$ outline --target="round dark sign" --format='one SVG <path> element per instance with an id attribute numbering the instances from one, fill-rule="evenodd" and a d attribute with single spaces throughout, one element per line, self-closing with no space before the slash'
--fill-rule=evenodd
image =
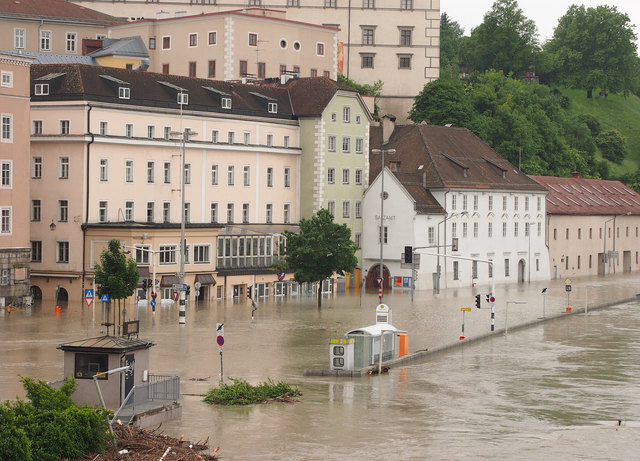
<path id="1" fill-rule="evenodd" d="M 219 335 L 218 337 L 217 335 L 217 343 L 219 346 L 223 346 L 224 342 L 224 337 Z"/>

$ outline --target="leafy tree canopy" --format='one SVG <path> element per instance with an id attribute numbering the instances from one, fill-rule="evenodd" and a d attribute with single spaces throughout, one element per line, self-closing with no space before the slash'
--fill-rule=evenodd
<path id="1" fill-rule="evenodd" d="M 553 37 L 545 46 L 544 52 L 549 55 L 548 62 L 550 66 L 550 81 L 559 84 L 574 88 L 587 90 L 589 97 L 593 89 L 600 89 L 607 92 L 627 94 L 638 87 L 638 65 L 637 48 L 635 41 L 637 37 L 632 28 L 628 15 L 617 11 L 615 6 L 600 5 L 594 8 L 586 8 L 582 5 L 571 5 L 564 16 L 560 18 Z"/>
<path id="2" fill-rule="evenodd" d="M 327 209 L 320 209 L 316 215 L 308 219 L 304 218 L 299 221 L 300 233 L 295 233 L 287 230 L 283 233 L 286 238 L 286 251 L 285 262 L 289 270 L 293 271 L 295 280 L 300 283 L 321 281 L 331 276 L 334 272 L 340 275 L 353 271 L 357 264 L 357 258 L 355 257 L 356 245 L 351 239 L 351 230 L 344 224 L 338 224 L 333 221 L 333 217 Z"/>
<path id="3" fill-rule="evenodd" d="M 136 262 L 131 257 L 127 258 L 121 248 L 119 240 L 113 239 L 108 242 L 108 246 L 100 255 L 100 264 L 95 264 L 95 279 L 98 286 L 96 295 L 108 294 L 113 299 L 124 299 L 130 296 L 134 293 L 139 280 L 139 273 Z"/>
<path id="4" fill-rule="evenodd" d="M 413 106 L 409 113 L 409 119 L 418 123 L 424 120 L 429 120 L 432 124 L 443 125 L 451 123 L 460 126 L 465 126 L 469 123 L 471 116 L 471 106 L 465 92 L 465 86 L 460 80 L 456 79 L 441 78 L 423 87 L 425 88 L 416 96 Z"/>
<path id="5" fill-rule="evenodd" d="M 458 22 L 451 19 L 446 13 L 442 13 L 440 23 L 440 76 L 455 78 L 459 73 L 459 54 L 464 31 Z"/>

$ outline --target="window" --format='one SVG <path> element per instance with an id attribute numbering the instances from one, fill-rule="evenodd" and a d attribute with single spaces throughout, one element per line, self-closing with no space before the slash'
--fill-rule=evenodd
<path id="1" fill-rule="evenodd" d="M 210 206 L 210 219 L 211 223 L 217 223 L 218 221 L 218 203 L 211 203 Z"/>
<path id="2" fill-rule="evenodd" d="M 541 211 L 541 197 L 537 197 L 537 211 Z"/>
<path id="3" fill-rule="evenodd" d="M 279 71 L 280 75 L 282 75 L 286 73 L 287 71 L 286 65 L 280 65 L 279 67 Z M 282 46 L 282 41 L 281 44 Z"/>
<path id="4" fill-rule="evenodd" d="M 342 113 L 343 115 L 342 120 L 343 118 L 343 123 L 350 123 L 351 121 L 351 107 L 349 106 L 343 106 Z"/>
<path id="5" fill-rule="evenodd" d="M 493 229 L 492 222 L 488 222 L 488 227 L 487 231 L 488 233 L 488 237 L 492 237 L 493 235 Z"/>
<path id="6" fill-rule="evenodd" d="M 147 207 L 146 218 L 147 222 L 154 222 L 155 217 L 154 216 L 155 206 L 155 202 L 147 202 Z"/>
<path id="7" fill-rule="evenodd" d="M 12 143 L 13 139 L 12 138 L 13 132 L 12 125 L 13 119 L 13 115 L 6 114 L 2 114 L 1 119 L 2 117 L 1 138 L 1 142 L 6 143 Z"/>
<path id="8" fill-rule="evenodd" d="M 159 245 L 159 264 L 175 264 L 176 262 L 177 245 Z"/>
<path id="9" fill-rule="evenodd" d="M 249 217 L 250 207 L 249 203 L 243 203 L 242 208 L 242 223 L 249 223 Z"/>
<path id="10" fill-rule="evenodd" d="M 452 210 L 456 210 L 457 206 L 457 195 L 452 195 L 452 199 L 451 204 Z"/>
<path id="11" fill-rule="evenodd" d="M 33 158 L 32 156 L 32 178 L 34 179 L 38 179 L 42 178 L 42 157 L 38 156 L 34 156 Z"/>
<path id="12" fill-rule="evenodd" d="M 170 222 L 171 212 L 171 203 L 169 202 L 163 202 L 162 216 L 162 220 L 165 224 Z"/>
<path id="13" fill-rule="evenodd" d="M 504 260 L 504 273 L 505 277 L 509 277 L 510 276 L 510 272 L 509 259 L 507 258 L 505 259 Z"/>
<path id="14" fill-rule="evenodd" d="M 99 162 L 99 180 L 102 181 L 107 181 L 108 179 L 108 160 L 106 159 L 100 159 Z"/>
<path id="15" fill-rule="evenodd" d="M 9 88 L 13 87 L 13 73 L 8 71 L 1 71 L 0 74 L 0 85 L 3 87 L 9 87 Z"/>
<path id="16" fill-rule="evenodd" d="M 61 222 L 68 222 L 68 206 L 69 208 L 68 200 L 58 200 L 58 221 Z"/>
<path id="17" fill-rule="evenodd" d="M 362 8 L 365 9 L 371 9 L 375 8 L 375 1 L 373 0 L 363 0 L 363 3 Z"/>
<path id="18" fill-rule="evenodd" d="M 169 140 L 171 136 L 171 127 L 169 126 L 164 126 L 163 129 L 163 137 L 165 140 Z"/>
<path id="19" fill-rule="evenodd" d="M 400 8 L 403 10 L 409 10 L 413 9 L 413 0 L 401 0 L 400 4 Z"/>
<path id="20" fill-rule="evenodd" d="M 412 38 L 412 29 L 405 28 L 401 28 L 403 29 L 400 29 L 400 46 L 411 46 Z"/>
<path id="21" fill-rule="evenodd" d="M 269 147 L 273 146 L 273 134 L 267 134 L 267 146 Z"/>
<path id="22" fill-rule="evenodd" d="M 42 241 L 31 241 L 31 262 L 41 262 L 42 260 Z"/>
<path id="23" fill-rule="evenodd" d="M 465 212 L 468 208 L 468 199 L 467 195 L 463 195 L 463 210 L 465 210 Z"/>
<path id="24" fill-rule="evenodd" d="M 286 134 L 283 138 L 283 145 L 286 149 L 287 148 L 290 146 L 290 137 L 287 135 Z"/>
<path id="25" fill-rule="evenodd" d="M 453 261 L 453 279 L 455 280 L 459 280 L 459 262 L 457 261 Z"/>
<path id="26" fill-rule="evenodd" d="M 189 36 L 189 47 L 196 47 L 198 44 L 198 34 L 196 33 L 190 33 Z"/>
<path id="27" fill-rule="evenodd" d="M 507 224 L 508 223 L 504 222 L 502 224 L 502 237 L 506 237 L 507 235 Z"/>
<path id="28" fill-rule="evenodd" d="M 170 72 L 170 67 L 168 63 L 163 63 L 162 66 L 162 74 L 169 74 Z"/>
<path id="29" fill-rule="evenodd" d="M 325 52 L 324 43 L 320 42 L 317 42 L 316 45 L 316 55 L 319 56 L 324 56 Z"/>
<path id="30" fill-rule="evenodd" d="M 35 120 L 34 119 L 32 128 L 33 134 L 39 135 L 42 134 L 43 124 L 42 120 Z"/>
<path id="31" fill-rule="evenodd" d="M 191 165 L 190 163 L 186 163 L 184 166 L 184 184 L 191 184 Z"/>
<path id="32" fill-rule="evenodd" d="M 361 53 L 361 67 L 364 68 L 374 68 L 374 57 L 375 55 L 371 53 Z"/>
<path id="33" fill-rule="evenodd" d="M 228 168 L 227 180 L 227 184 L 230 186 L 233 186 L 234 184 L 234 167 L 233 165 L 229 165 Z"/>
<path id="34" fill-rule="evenodd" d="M 100 121 L 99 123 L 99 127 L 100 135 L 105 136 L 109 135 L 108 134 L 108 122 L 104 121 Z"/>
<path id="35" fill-rule="evenodd" d="M 335 201 L 328 201 L 327 204 L 327 210 L 334 218 L 335 216 Z"/>
<path id="36" fill-rule="evenodd" d="M 467 238 L 468 234 L 468 224 L 467 222 L 463 222 L 462 231 L 462 236 L 463 238 Z"/>
<path id="37" fill-rule="evenodd" d="M 184 208 L 183 213 L 184 211 L 184 219 L 185 223 L 189 223 L 190 221 L 190 203 L 188 202 L 184 204 Z"/>
<path id="38" fill-rule="evenodd" d="M 330 78 L 330 71 L 323 71 L 323 77 Z"/>
<path id="39" fill-rule="evenodd" d="M 355 218 L 359 219 L 363 216 L 362 215 L 361 211 L 362 205 L 361 201 L 356 201 L 355 204 Z"/>
<path id="40" fill-rule="evenodd" d="M 474 222 L 473 225 L 473 233 L 474 238 L 478 238 L 479 228 L 479 224 L 478 222 Z"/>
<path id="41" fill-rule="evenodd" d="M 329 135 L 328 137 L 327 148 L 329 152 L 335 152 L 336 148 L 336 136 L 332 135 Z"/>
<path id="42" fill-rule="evenodd" d="M 299 0 L 287 0 L 287 6 L 295 6 L 299 7 Z"/>
<path id="43" fill-rule="evenodd" d="M 503 211 L 506 211 L 507 209 L 507 196 L 503 196 L 503 203 L 502 207 Z"/>
<path id="44" fill-rule="evenodd" d="M 355 172 L 355 184 L 358 185 L 362 185 L 362 169 L 356 169 Z"/>
<path id="45" fill-rule="evenodd" d="M 210 263 L 209 249 L 209 245 L 193 245 L 194 260 L 194 264 Z"/>
<path id="46" fill-rule="evenodd" d="M 0 210 L 0 233 L 10 234 L 12 230 L 11 227 L 11 207 L 2 207 Z"/>
<path id="47" fill-rule="evenodd" d="M 433 226 L 429 226 L 431 227 L 428 227 L 428 231 L 427 233 L 429 246 L 435 244 L 435 229 Z"/>
<path id="48" fill-rule="evenodd" d="M 212 130 L 211 133 L 211 142 L 214 143 L 218 143 L 219 141 L 219 131 L 217 130 Z"/>
<path id="49" fill-rule="evenodd" d="M 310 77 L 317 77 L 317 69 L 312 68 L 310 71 Z"/>
<path id="50" fill-rule="evenodd" d="M 278 111 L 278 104 L 274 102 L 269 102 L 268 105 L 268 113 L 277 113 Z"/>
<path id="51" fill-rule="evenodd" d="M 538 222 L 537 225 L 537 236 L 540 237 L 541 235 L 542 227 L 542 223 Z"/>
<path id="52" fill-rule="evenodd" d="M 266 63 L 262 62 L 258 62 L 257 65 L 257 77 L 261 79 L 264 79 L 266 76 Z"/>
<path id="53" fill-rule="evenodd" d="M 579 228 L 578 231 L 578 239 L 581 239 L 581 228 Z"/>
<path id="54" fill-rule="evenodd" d="M 324 4 L 325 8 L 336 8 L 337 4 L 337 0 L 324 0 Z"/>
<path id="55" fill-rule="evenodd" d="M 243 185 L 246 186 L 250 186 L 250 166 L 244 166 L 243 169 Z"/>
<path id="56" fill-rule="evenodd" d="M 258 37 L 257 34 L 253 33 L 249 33 L 248 38 L 248 42 L 249 46 L 257 46 L 258 41 Z"/>
<path id="57" fill-rule="evenodd" d="M 517 211 L 518 209 L 518 198 L 516 195 L 514 198 L 514 210 Z"/>
<path id="58" fill-rule="evenodd" d="M 291 171 L 289 167 L 285 167 L 284 170 L 283 178 L 284 182 L 284 187 L 286 188 L 290 187 L 290 171 Z"/>
<path id="59" fill-rule="evenodd" d="M 65 156 L 61 157 L 59 157 L 59 179 L 67 179 L 69 178 L 70 170 L 69 157 Z"/>
<path id="60" fill-rule="evenodd" d="M 355 123 L 358 125 L 362 124 L 361 123 L 361 116 L 360 114 L 356 114 L 355 119 Z"/>
<path id="61" fill-rule="evenodd" d="M 474 195 L 473 200 L 473 209 L 477 211 L 478 209 L 479 202 L 479 198 L 478 195 Z"/>
<path id="62" fill-rule="evenodd" d="M 108 354 L 95 354 L 75 353 L 75 359 L 74 378 L 79 379 L 90 379 L 98 373 L 104 372 L 108 371 Z M 108 379 L 108 375 L 102 375 L 101 379 Z"/>
<path id="63" fill-rule="evenodd" d="M 75 33 L 66 33 L 66 52 L 71 53 L 76 53 L 77 49 L 77 34 Z"/>
<path id="64" fill-rule="evenodd" d="M 342 138 L 342 152 L 345 153 L 350 153 L 350 137 L 346 137 L 346 136 Z"/>
<path id="65" fill-rule="evenodd" d="M 519 233 L 519 224 L 520 223 L 516 222 L 514 224 L 514 237 L 518 237 Z"/>
<path id="66" fill-rule="evenodd" d="M 529 209 L 529 197 L 525 197 L 525 211 L 528 211 Z"/>
<path id="67" fill-rule="evenodd" d="M 35 84 L 35 88 L 34 89 L 35 95 L 48 95 L 49 93 L 49 85 L 47 84 Z"/>
<path id="68" fill-rule="evenodd" d="M 240 60 L 239 65 L 239 75 L 242 77 L 246 77 L 246 76 L 248 72 L 247 67 L 248 65 L 246 60 Z"/>
<path id="69" fill-rule="evenodd" d="M 272 204 L 266 204 L 265 215 L 265 222 L 268 223 L 272 223 L 273 221 L 273 208 Z"/>
<path id="70" fill-rule="evenodd" d="M 565 232 L 565 236 L 566 240 L 569 240 L 569 228 L 566 228 Z"/>
<path id="71" fill-rule="evenodd" d="M 150 50 L 155 50 L 156 48 L 156 38 L 154 37 L 149 37 L 148 46 Z"/>
<path id="72" fill-rule="evenodd" d="M 398 64 L 398 68 L 401 69 L 411 69 L 411 61 L 412 55 L 398 55 L 398 60 L 399 58 Z"/>
<path id="73" fill-rule="evenodd" d="M 12 165 L 11 161 L 2 161 L 0 164 L 0 186 L 3 188 L 11 188 L 12 184 L 12 178 L 11 169 Z"/>
<path id="74" fill-rule="evenodd" d="M 267 187 L 273 187 L 273 169 L 272 167 L 268 167 L 266 171 L 266 181 Z"/>
<path id="75" fill-rule="evenodd" d="M 108 205 L 107 201 L 99 201 L 98 208 L 98 222 L 107 222 L 108 210 Z"/>
<path id="76" fill-rule="evenodd" d="M 284 204 L 283 207 L 283 222 L 286 224 L 290 223 L 290 204 Z"/>
<path id="77" fill-rule="evenodd" d="M 40 33 L 40 51 L 51 51 L 51 40 L 52 32 L 50 31 L 45 30 L 41 30 Z"/>
<path id="78" fill-rule="evenodd" d="M 154 161 L 148 161 L 147 164 L 147 183 L 151 183 L 150 184 L 155 182 L 155 165 Z"/>
<path id="79" fill-rule="evenodd" d="M 171 37 L 169 36 L 164 36 L 162 39 L 162 47 L 165 51 L 166 50 L 171 48 Z"/>
<path id="80" fill-rule="evenodd" d="M 457 235 L 457 223 L 455 222 L 453 222 L 451 223 L 452 237 L 456 237 Z"/>
<path id="81" fill-rule="evenodd" d="M 356 138 L 355 143 L 355 153 L 358 154 L 362 154 L 363 152 L 363 146 L 364 142 L 363 138 Z"/>
<path id="82" fill-rule="evenodd" d="M 350 216 L 350 201 L 343 201 L 342 204 L 342 217 L 345 218 L 349 218 Z"/>
<path id="83" fill-rule="evenodd" d="M 382 228 L 379 227 L 379 242 L 377 243 L 380 243 L 380 237 L 382 237 L 382 241 L 384 244 L 388 243 L 388 228 L 389 227 L 385 226 Z"/>
<path id="84" fill-rule="evenodd" d="M 328 168 L 327 171 L 327 182 L 330 184 L 334 184 L 335 182 L 335 168 Z"/>
<path id="85" fill-rule="evenodd" d="M 488 260 L 491 261 L 491 264 L 488 264 L 488 276 L 489 278 L 493 278 L 493 260 L 491 259 Z"/>
<path id="86" fill-rule="evenodd" d="M 375 29 L 371 27 L 364 27 L 362 30 L 362 44 L 365 45 L 374 45 L 374 33 Z"/>
<path id="87" fill-rule="evenodd" d="M 234 144 L 234 134 L 236 134 L 232 131 L 229 131 L 228 134 L 228 144 Z"/>
<path id="88" fill-rule="evenodd" d="M 227 206 L 227 223 L 233 223 L 234 219 L 234 204 L 232 203 L 228 203 Z"/>
<path id="89" fill-rule="evenodd" d="M 39 222 L 41 219 L 41 200 L 37 199 L 32 199 L 31 202 L 31 221 L 34 222 Z"/>
<path id="90" fill-rule="evenodd" d="M 214 185 L 218 185 L 218 165 L 216 164 L 212 164 L 211 167 L 211 184 Z"/>
<path id="91" fill-rule="evenodd" d="M 125 221 L 133 221 L 134 219 L 134 202 L 132 201 L 125 201 L 125 208 L 124 215 Z"/>
<path id="92" fill-rule="evenodd" d="M 342 171 L 342 183 L 345 184 L 349 184 L 350 182 L 350 171 L 348 168 L 344 168 Z"/>
<path id="93" fill-rule="evenodd" d="M 336 122 L 337 120 L 337 114 L 334 112 L 332 112 L 331 115 L 331 120 L 332 122 Z"/>
<path id="94" fill-rule="evenodd" d="M 17 49 L 24 49 L 25 47 L 25 29 L 21 28 L 18 28 L 14 29 L 14 48 Z"/>
<path id="95" fill-rule="evenodd" d="M 189 97 L 188 93 L 185 93 L 181 92 L 177 94 L 177 104 L 182 105 L 188 105 L 188 97 Z M 194 64 L 193 71 L 193 75 L 191 76 L 195 76 L 195 62 Z M 191 71 L 191 65 L 190 67 L 190 73 Z"/>
<path id="96" fill-rule="evenodd" d="M 56 262 L 59 263 L 68 263 L 69 261 L 69 242 L 67 241 L 58 241 L 57 243 L 56 241 L 57 249 L 57 257 Z"/>
<path id="97" fill-rule="evenodd" d="M 478 268 L 477 261 L 472 261 L 472 277 L 473 279 L 477 279 L 478 277 Z"/>
<path id="98" fill-rule="evenodd" d="M 196 71 L 197 63 L 194 61 L 190 61 L 188 64 L 188 73 L 189 77 L 196 77 Z"/>
<path id="99" fill-rule="evenodd" d="M 133 124 L 125 124 L 125 136 L 129 138 L 133 137 Z"/>
<path id="100" fill-rule="evenodd" d="M 217 42 L 217 32 L 213 31 L 212 31 L 208 33 L 208 44 L 211 45 L 215 45 Z"/>
<path id="101" fill-rule="evenodd" d="M 133 171 L 134 165 L 134 161 L 132 160 L 126 160 L 125 163 L 125 182 L 133 182 L 134 178 L 134 169 Z"/>
<path id="102" fill-rule="evenodd" d="M 209 60 L 208 63 L 208 78 L 215 78 L 216 74 L 216 61 L 214 60 Z"/>
<path id="103" fill-rule="evenodd" d="M 493 209 L 493 196 L 489 195 L 488 200 L 488 207 L 489 211 L 492 211 Z"/>

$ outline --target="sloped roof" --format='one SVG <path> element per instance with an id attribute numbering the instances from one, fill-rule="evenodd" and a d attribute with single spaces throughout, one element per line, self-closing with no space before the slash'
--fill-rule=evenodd
<path id="1" fill-rule="evenodd" d="M 629 212 L 633 215 L 640 215 L 640 195 L 619 181 L 581 178 L 577 175 L 573 177 L 529 176 L 544 187 L 550 192 L 546 198 L 546 207 L 547 213 L 565 215 L 620 215 Z"/>
<path id="2" fill-rule="evenodd" d="M 487 144 L 466 128 L 440 126 L 424 124 L 397 125 L 384 149 L 396 149 L 396 154 L 385 156 L 385 165 L 395 161 L 397 172 L 414 173 L 420 170 L 426 173 L 426 189 L 465 189 L 515 191 L 545 191 L 543 187 L 529 178 L 497 153 Z M 370 129 L 370 148 L 378 148 L 382 147 L 382 125 Z M 370 155 L 370 179 L 376 178 L 380 170 L 380 155 Z"/>
<path id="3" fill-rule="evenodd" d="M 96 25 L 107 25 L 116 23 L 122 21 L 122 18 L 109 15 L 63 0 L 0 0 L 0 17 L 22 19 L 68 21 Z"/>
<path id="4" fill-rule="evenodd" d="M 134 36 L 132 37 L 126 37 L 118 39 L 113 39 L 107 38 L 103 39 L 103 47 L 100 49 L 93 52 L 88 55 L 94 57 L 111 56 L 116 54 L 124 56 L 135 57 L 149 57 L 148 51 L 141 37 L 139 36 Z"/>
<path id="5" fill-rule="evenodd" d="M 38 52 L 24 51 L 20 53 L 8 51 L 6 53 L 16 56 L 25 56 L 34 58 L 33 64 L 66 64 L 75 63 L 91 65 L 96 65 L 95 60 L 90 56 L 66 54 L 59 54 L 44 52 Z"/>
<path id="6" fill-rule="evenodd" d="M 395 173 L 391 172 L 398 180 L 415 201 L 416 207 L 416 212 L 419 214 L 443 214 L 447 213 L 444 209 L 431 193 L 430 191 L 423 186 L 423 179 L 422 175 L 415 173 Z"/>
<path id="7" fill-rule="evenodd" d="M 312 77 L 310 78 L 294 78 L 290 79 L 282 86 L 288 89 L 291 96 L 291 101 L 294 113 L 298 116 L 319 116 L 330 102 L 338 91 L 341 90 L 356 93 L 354 89 L 342 85 L 326 77 Z"/>
<path id="8" fill-rule="evenodd" d="M 66 351 L 79 351 L 86 352 L 90 351 L 97 352 L 103 352 L 122 353 L 142 349 L 146 349 L 155 345 L 153 342 L 141 339 L 110 336 L 105 335 L 100 337 L 88 338 L 61 344 L 57 348 Z"/>

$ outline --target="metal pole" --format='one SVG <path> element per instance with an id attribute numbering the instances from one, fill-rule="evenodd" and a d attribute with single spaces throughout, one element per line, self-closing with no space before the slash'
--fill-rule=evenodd
<path id="1" fill-rule="evenodd" d="M 181 172 L 181 228 L 180 251 L 181 255 L 180 260 L 180 273 L 179 275 L 180 283 L 184 285 L 185 281 L 185 274 L 184 270 L 185 262 L 185 184 L 185 144 L 190 132 L 190 128 L 185 128 L 182 137 L 182 149 Z M 186 292 L 184 288 L 180 291 L 179 312 L 179 324 L 183 326 L 186 322 L 186 311 L 185 302 Z"/>
<path id="2" fill-rule="evenodd" d="M 415 257 L 416 253 L 412 248 L 412 253 L 411 274 L 411 302 L 415 301 L 414 300 L 415 278 Z"/>
<path id="3" fill-rule="evenodd" d="M 381 181 L 380 204 L 380 247 L 380 253 L 379 272 L 381 281 L 380 294 L 380 302 L 382 301 L 384 281 L 383 260 L 383 246 L 384 242 L 383 238 L 384 232 L 383 233 L 384 216 L 383 212 L 384 208 L 384 173 L 385 163 L 384 161 L 385 151 L 383 148 L 381 151 Z"/>
<path id="4" fill-rule="evenodd" d="M 223 353 L 221 349 L 220 351 L 220 383 L 224 382 L 223 381 Z"/>
<path id="5" fill-rule="evenodd" d="M 493 262 L 489 262 L 488 264 L 490 265 L 491 269 L 492 276 L 491 285 L 491 295 L 495 297 L 496 296 L 495 289 L 495 270 Z M 495 302 L 491 304 L 491 331 L 493 332 L 495 329 L 495 312 L 494 308 Z"/>
<path id="6" fill-rule="evenodd" d="M 156 252 L 154 251 L 152 252 L 153 262 L 153 272 L 152 291 L 152 300 L 156 301 L 155 300 L 153 296 L 156 292 L 156 265 L 155 256 Z M 156 305 L 152 306 L 152 312 L 155 313 L 155 306 Z"/>

